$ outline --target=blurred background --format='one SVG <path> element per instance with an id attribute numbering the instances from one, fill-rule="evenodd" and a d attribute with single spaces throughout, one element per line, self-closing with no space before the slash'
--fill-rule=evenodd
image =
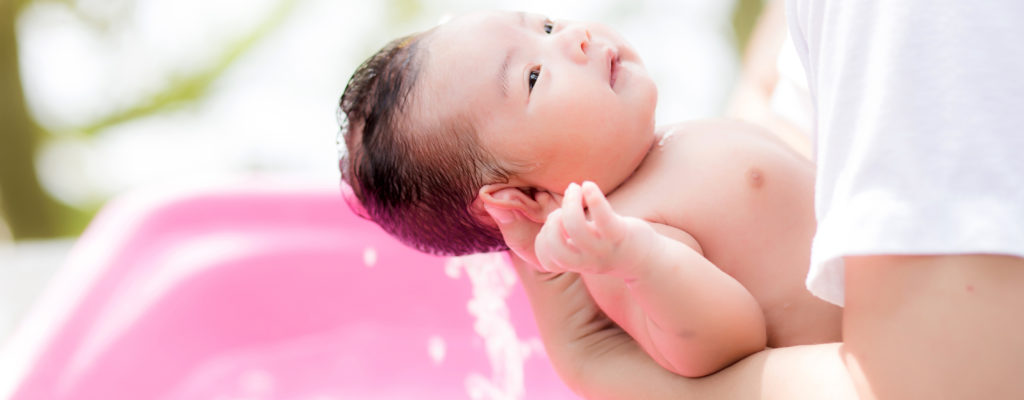
<path id="1" fill-rule="evenodd" d="M 0 3 L 0 270 L 0 346 L 53 273 L 59 269 L 69 248 L 103 204 L 117 194 L 143 186 L 225 181 L 258 175 L 296 181 L 337 182 L 335 137 L 337 100 L 355 66 L 392 38 L 431 27 L 446 17 L 481 9 L 514 9 L 543 13 L 550 17 L 601 21 L 620 31 L 639 51 L 659 87 L 658 123 L 720 115 L 733 85 L 747 37 L 763 5 L 761 0 L 597 0 L 543 1 L 481 0 L 472 2 L 447 0 L 5 0 Z"/>

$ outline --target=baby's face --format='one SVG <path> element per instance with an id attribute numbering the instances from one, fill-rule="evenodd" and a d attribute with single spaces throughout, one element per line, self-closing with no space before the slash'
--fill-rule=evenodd
<path id="1" fill-rule="evenodd" d="M 654 141 L 654 112 L 657 95 L 656 88 L 633 48 L 612 30 L 600 24 L 548 19 L 541 15 L 504 12 L 476 14 L 455 19 L 437 29 L 427 43 L 429 49 L 421 77 L 420 111 L 436 118 L 451 116 L 468 116 L 473 119 L 482 146 L 500 161 L 524 169 L 509 183 L 561 193 L 570 181 L 594 180 L 606 193 L 621 184 L 638 166 Z"/>

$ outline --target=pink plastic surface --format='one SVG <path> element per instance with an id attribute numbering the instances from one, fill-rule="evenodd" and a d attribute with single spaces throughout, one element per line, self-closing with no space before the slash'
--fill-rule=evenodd
<path id="1" fill-rule="evenodd" d="M 8 388 L 14 399 L 455 399 L 469 398 L 466 381 L 471 374 L 494 377 L 483 340 L 474 330 L 474 317 L 466 310 L 472 287 L 465 275 L 455 279 L 445 274 L 445 259 L 423 255 L 400 244 L 371 223 L 354 216 L 334 188 L 248 189 L 157 192 L 131 196 L 110 203 L 82 236 L 52 286 L 3 354 Z M 523 399 L 576 399 L 554 373 L 542 352 L 534 351 L 525 361 Z M 508 299 L 511 319 L 520 340 L 538 337 L 526 298 L 518 284 Z"/>

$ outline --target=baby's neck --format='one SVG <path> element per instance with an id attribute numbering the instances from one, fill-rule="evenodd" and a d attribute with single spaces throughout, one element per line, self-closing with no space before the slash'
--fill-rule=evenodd
<path id="1" fill-rule="evenodd" d="M 651 150 L 662 147 L 676 134 L 677 130 L 672 126 L 664 126 L 656 129 L 654 134 L 658 139 L 653 146 Z"/>
<path id="2" fill-rule="evenodd" d="M 630 181 L 647 161 L 651 154 L 665 143 L 667 139 L 675 133 L 674 129 L 667 127 L 659 127 L 652 133 L 655 138 L 640 162 L 627 177 L 604 194 L 609 195 L 626 183 Z"/>

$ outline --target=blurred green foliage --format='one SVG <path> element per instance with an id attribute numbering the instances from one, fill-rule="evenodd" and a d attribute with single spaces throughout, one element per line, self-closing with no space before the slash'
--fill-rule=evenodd
<path id="1" fill-rule="evenodd" d="M 108 28 L 113 21 L 95 20 L 78 2 L 70 0 L 10 0 L 0 2 L 0 105 L 0 120 L 5 122 L 0 134 L 0 206 L 14 239 L 47 238 L 80 234 L 97 209 L 79 209 L 60 203 L 44 190 L 39 182 L 36 166 L 36 159 L 40 149 L 45 142 L 56 135 L 93 135 L 115 125 L 175 109 L 195 102 L 203 98 L 217 79 L 251 49 L 279 27 L 295 7 L 297 0 L 281 0 L 273 11 L 251 31 L 241 35 L 222 49 L 217 59 L 203 68 L 184 75 L 168 76 L 164 87 L 150 96 L 117 111 L 80 126 L 61 128 L 62 132 L 52 132 L 34 120 L 28 110 L 20 77 L 16 28 L 20 13 L 34 2 L 48 1 L 70 7 L 76 17 L 86 20 L 87 25 L 100 30 Z"/>
<path id="2" fill-rule="evenodd" d="M 390 5 L 388 8 L 390 12 L 389 20 L 394 23 L 403 24 L 414 20 L 425 12 L 423 2 L 416 0 L 390 0 Z"/>
<path id="3" fill-rule="evenodd" d="M 736 50 L 741 54 L 743 54 L 748 44 L 755 25 L 764 8 L 764 0 L 736 0 L 736 4 L 732 16 L 732 24 L 734 36 L 736 39 Z M 784 0 L 774 0 L 778 2 Z"/>
<path id="4" fill-rule="evenodd" d="M 34 159 L 44 132 L 29 116 L 20 77 L 16 31 L 17 18 L 26 1 L 0 1 L 0 105 L 0 119 L 4 125 L 0 133 L 0 206 L 15 238 L 52 236 L 56 233 L 61 215 L 66 211 L 43 191 L 35 174 Z"/>

